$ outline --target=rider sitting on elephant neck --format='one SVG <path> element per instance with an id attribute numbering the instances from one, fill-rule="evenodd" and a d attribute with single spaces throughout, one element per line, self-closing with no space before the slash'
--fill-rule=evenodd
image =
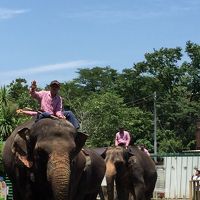
<path id="1" fill-rule="evenodd" d="M 129 132 L 124 130 L 124 127 L 119 127 L 119 132 L 116 133 L 115 140 L 115 146 L 125 146 L 127 148 L 129 146 L 130 142 L 131 139 L 130 134 Z"/>
<path id="2" fill-rule="evenodd" d="M 30 95 L 40 103 L 40 109 L 42 112 L 38 114 L 37 119 L 38 120 L 42 119 L 43 118 L 49 118 L 47 117 L 55 116 L 61 119 L 65 119 L 66 118 L 77 130 L 79 127 L 79 122 L 76 118 L 74 114 L 70 111 L 64 111 L 63 113 L 62 103 L 62 99 L 58 94 L 60 87 L 60 83 L 56 80 L 52 81 L 50 84 L 50 91 L 47 91 L 43 90 L 38 92 L 36 89 L 37 88 L 36 81 L 34 80 L 31 85 L 30 91 Z"/>

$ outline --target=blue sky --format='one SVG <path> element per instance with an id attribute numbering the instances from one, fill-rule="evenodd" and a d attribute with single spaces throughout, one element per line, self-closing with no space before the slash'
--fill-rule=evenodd
<path id="1" fill-rule="evenodd" d="M 19 77 L 27 79 L 29 85 L 32 80 L 36 80 L 40 86 L 44 86 L 52 80 L 56 79 L 62 82 L 71 80 L 77 76 L 77 69 L 81 68 L 99 66 L 103 67 L 109 66 L 120 71 L 126 68 L 131 68 L 133 64 L 143 60 L 145 52 L 152 52 L 154 48 L 168 47 L 172 48 L 178 46 L 184 48 L 187 41 L 189 40 L 200 45 L 200 28 L 199 24 L 200 14 L 200 0 L 91 0 L 76 0 L 72 1 L 64 0 L 44 0 L 40 1 L 34 0 L 0 0 L 0 86 L 7 84 Z"/>

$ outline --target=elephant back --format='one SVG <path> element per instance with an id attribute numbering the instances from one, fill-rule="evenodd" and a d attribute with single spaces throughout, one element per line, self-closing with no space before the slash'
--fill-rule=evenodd
<path id="1" fill-rule="evenodd" d="M 133 146 L 129 147 L 129 151 L 133 154 L 132 155 L 136 156 L 137 160 L 140 164 L 145 172 L 148 173 L 155 173 L 156 171 L 156 167 L 154 161 L 153 162 L 152 158 L 142 151 L 136 146 Z"/>

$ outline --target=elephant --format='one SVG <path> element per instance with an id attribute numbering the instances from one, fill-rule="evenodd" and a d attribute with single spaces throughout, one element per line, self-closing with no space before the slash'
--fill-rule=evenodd
<path id="1" fill-rule="evenodd" d="M 114 200 L 114 181 L 115 181 L 118 200 L 129 200 L 129 193 L 133 195 L 134 200 L 149 200 L 153 197 L 153 193 L 155 186 L 157 178 L 157 173 L 156 169 L 155 164 L 152 159 L 148 155 L 143 152 L 136 146 L 129 146 L 127 150 L 126 148 L 121 146 L 115 147 L 110 147 L 106 150 L 105 154 L 106 170 L 106 178 L 107 186 L 108 200 Z"/>
<path id="2" fill-rule="evenodd" d="M 45 118 L 36 122 L 32 120 L 16 128 L 6 141 L 3 151 L 3 162 L 5 170 L 12 183 L 13 189 L 14 200 L 91 200 L 95 200 L 101 185 L 106 169 L 104 159 L 92 150 L 90 149 L 82 149 L 88 136 L 85 134 L 77 131 L 72 125 L 72 124 L 63 119 L 55 119 Z"/>

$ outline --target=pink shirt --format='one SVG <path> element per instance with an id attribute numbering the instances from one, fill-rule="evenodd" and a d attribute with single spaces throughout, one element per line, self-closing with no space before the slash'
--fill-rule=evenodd
<path id="1" fill-rule="evenodd" d="M 115 146 L 117 146 L 121 143 L 125 144 L 126 148 L 129 144 L 130 142 L 130 135 L 128 131 L 123 131 L 123 133 L 118 132 L 116 133 L 115 142 Z"/>
<path id="2" fill-rule="evenodd" d="M 59 117 L 63 116 L 62 111 L 62 100 L 60 96 L 58 95 L 57 95 L 54 97 L 52 97 L 50 91 L 40 91 L 38 92 L 34 91 L 30 91 L 31 96 L 36 99 L 37 99 L 40 104 L 40 107 L 41 111 L 47 112 L 58 117 Z"/>

